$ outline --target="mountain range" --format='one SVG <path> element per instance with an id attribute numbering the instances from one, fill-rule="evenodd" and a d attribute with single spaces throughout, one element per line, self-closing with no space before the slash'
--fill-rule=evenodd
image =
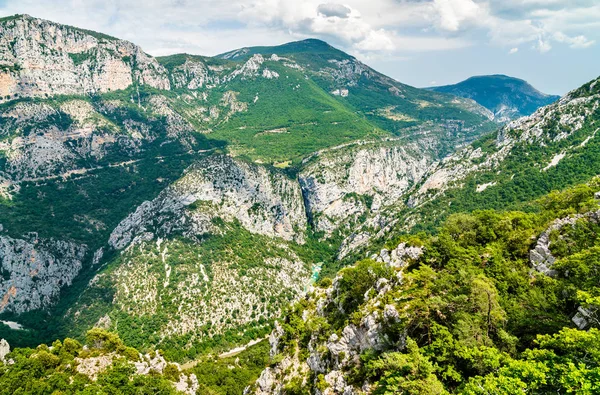
<path id="1" fill-rule="evenodd" d="M 427 88 L 434 91 L 453 94 L 460 97 L 472 99 L 493 113 L 496 121 L 502 123 L 521 117 L 530 115 L 540 107 L 545 106 L 559 99 L 560 96 L 544 94 L 536 89 L 524 80 L 504 75 L 488 75 L 486 76 L 475 76 L 456 84 Z"/>
<path id="2" fill-rule="evenodd" d="M 507 366 L 536 362 L 517 354 L 532 346 L 535 334 L 556 335 L 564 327 L 589 329 L 594 309 L 572 295 L 566 304 L 535 305 L 522 302 L 584 292 L 594 297 L 593 286 L 572 280 L 567 273 L 569 250 L 594 258 L 598 183 L 599 153 L 600 85 L 594 80 L 560 98 L 543 95 L 523 81 L 503 76 L 475 77 L 455 86 L 423 90 L 397 82 L 322 41 L 310 39 L 272 47 L 245 47 L 213 57 L 184 54 L 153 58 L 134 44 L 109 36 L 24 15 L 0 18 L 0 320 L 0 336 L 14 347 L 38 347 L 0 356 L 17 362 L 0 379 L 11 394 L 19 388 L 18 373 L 39 359 L 46 378 L 76 367 L 76 384 L 94 391 L 133 368 L 131 384 L 193 393 L 239 386 L 258 393 L 353 393 L 392 390 L 394 385 L 422 385 L 422 393 L 475 390 L 479 380 L 493 387 L 497 368 L 476 369 L 476 358 L 496 358 Z M 436 342 L 454 344 L 451 361 L 442 358 Z M 444 278 L 429 295 L 414 290 L 431 290 L 425 276 Z M 409 368 L 410 383 L 389 374 Z M 586 323 L 570 321 L 580 306 L 583 310 Z M 494 306 L 484 320 L 482 297 Z M 243 350 L 236 348 L 269 336 L 269 340 Z M 224 382 L 211 382 L 210 371 L 219 372 Z M 37 345 L 71 337 L 50 348 Z M 560 233 L 571 223 L 581 227 L 570 233 Z M 528 272 L 540 282 L 528 289 Z M 544 325 L 534 322 L 545 311 Z M 519 306 L 533 313 L 519 315 Z M 225 363 L 212 360 L 219 353 Z"/>

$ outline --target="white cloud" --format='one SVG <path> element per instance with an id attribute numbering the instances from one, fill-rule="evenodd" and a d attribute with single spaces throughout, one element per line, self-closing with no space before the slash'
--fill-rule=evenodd
<path id="1" fill-rule="evenodd" d="M 434 0 L 434 8 L 437 13 L 438 23 L 439 28 L 449 31 L 458 31 L 463 23 L 472 21 L 483 14 L 484 12 L 480 6 L 472 0 Z"/>
<path id="2" fill-rule="evenodd" d="M 514 47 L 509 50 L 509 54 L 514 54 L 518 52 L 519 50 L 519 48 L 518 47 Z"/>
<path id="3" fill-rule="evenodd" d="M 324 4 L 320 4 L 317 8 L 318 12 L 326 17 L 331 17 L 348 18 L 349 14 L 351 13 L 351 9 L 341 4 L 331 3 Z"/>
<path id="4" fill-rule="evenodd" d="M 537 41 L 537 43 L 532 47 L 541 53 L 545 53 L 551 50 L 553 48 L 552 47 L 549 41 L 540 36 Z"/>
<path id="5" fill-rule="evenodd" d="M 573 48 L 590 48 L 600 39 L 600 1 L 596 0 L 302 0 L 230 0 L 226 6 L 221 0 L 145 0 L 143 4 L 136 0 L 56 0 L 49 2 L 38 0 L 7 0 L 0 14 L 24 13 L 104 32 L 136 42 L 151 53 L 164 54 L 170 51 L 186 51 L 211 55 L 241 46 L 277 44 L 287 41 L 309 37 L 321 38 L 350 52 L 366 54 L 380 52 L 396 56 L 405 56 L 407 52 L 424 52 L 456 49 L 474 45 L 492 45 L 504 49 L 526 45 L 542 52 L 550 51 L 554 45 Z"/>
<path id="6" fill-rule="evenodd" d="M 593 40 L 588 40 L 584 35 L 580 35 L 573 37 L 568 36 L 561 32 L 556 32 L 553 37 L 556 41 L 568 44 L 572 48 L 587 48 L 593 45 L 596 42 Z"/>
<path id="7" fill-rule="evenodd" d="M 382 50 L 391 51 L 395 49 L 394 43 L 390 36 L 386 31 L 382 30 L 378 30 L 376 31 L 372 30 L 360 41 L 355 44 L 355 46 L 358 50 L 365 51 L 375 51 Z"/>

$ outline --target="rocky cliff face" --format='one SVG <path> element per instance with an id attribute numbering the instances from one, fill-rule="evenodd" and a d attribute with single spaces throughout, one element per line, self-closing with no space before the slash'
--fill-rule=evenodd
<path id="1" fill-rule="evenodd" d="M 138 47 L 131 43 L 100 34 L 57 24 L 25 15 L 20 15 L 4 22 L 0 26 L 0 100 L 4 101 L 17 97 L 40 97 L 59 94 L 83 94 L 112 91 L 127 88 L 135 82 L 160 89 L 169 89 L 170 83 L 165 69 Z"/>
<path id="2" fill-rule="evenodd" d="M 36 234 L 32 234 L 28 240 L 0 236 L 0 267 L 2 275 L 0 279 L 0 313 L 5 312 L 22 313 L 26 311 L 47 307 L 55 302 L 62 287 L 68 286 L 79 272 L 87 251 L 87 247 L 64 241 L 38 239 Z"/>
<path id="3" fill-rule="evenodd" d="M 123 164 L 129 159 L 141 158 L 147 150 L 148 146 L 157 140 L 179 144 L 183 148 L 191 149 L 196 142 L 191 125 L 171 109 L 162 96 L 154 96 L 143 110 L 140 106 L 133 110 L 125 103 L 118 101 L 103 101 L 91 102 L 79 99 L 68 100 L 58 103 L 17 102 L 0 109 L 0 151 L 4 158 L 0 172 L 0 193 L 7 197 L 19 189 L 19 183 L 26 181 L 42 181 L 46 179 L 65 178 L 101 168 Z"/>
<path id="4" fill-rule="evenodd" d="M 298 185 L 281 174 L 270 172 L 261 166 L 250 164 L 221 155 L 212 155 L 189 168 L 183 177 L 164 191 L 153 201 L 144 203 L 118 225 L 110 237 L 109 244 L 116 249 L 123 249 L 136 240 L 153 238 L 155 234 L 164 237 L 175 231 L 180 231 L 186 234 L 199 234 L 211 230 L 211 219 L 219 217 L 227 221 L 238 220 L 247 230 L 259 234 L 291 240 L 302 241 L 306 222 L 301 192 Z"/>
<path id="5" fill-rule="evenodd" d="M 7 266 L 2 292 L 11 300 L 5 311 L 21 312 L 48 306 L 81 269 L 88 246 L 97 252 L 85 262 L 109 263 L 110 275 L 103 272 L 89 284 L 90 288 L 105 286 L 102 279 L 119 280 L 121 285 L 109 284 L 118 311 L 154 314 L 164 299 L 174 300 L 178 310 L 164 320 L 170 324 L 160 334 L 178 336 L 192 332 L 211 316 L 217 317 L 214 326 L 223 329 L 273 318 L 283 302 L 299 295 L 310 277 L 310 263 L 300 251 L 312 224 L 323 240 L 337 232 L 349 234 L 358 222 L 376 232 L 386 224 L 384 210 L 402 204 L 407 193 L 418 184 L 438 157 L 477 135 L 488 113 L 471 101 L 411 88 L 382 75 L 352 57 L 313 39 L 283 47 L 249 49 L 227 60 L 179 54 L 154 60 L 133 44 L 112 37 L 21 15 L 0 20 L 0 193 L 6 205 L 14 204 L 38 221 L 38 227 L 51 216 L 58 239 L 67 241 L 53 249 L 27 240 L 20 251 L 15 245 L 29 229 L 8 230 L 12 238 L 3 246 Z M 83 195 L 88 213 L 54 203 Z M 31 265 L 29 249 L 45 257 L 39 269 Z M 216 257 L 211 255 L 215 237 L 228 255 Z M 347 253 L 370 238 L 355 236 L 345 249 Z M 188 262 L 177 262 L 176 247 L 186 251 Z M 297 180 L 264 163 L 287 167 L 286 174 L 298 174 Z M 238 309 L 237 318 L 226 324 L 228 309 Z M 437 115 L 422 120 L 424 106 Z M 248 239 L 261 245 L 249 254 Z M 50 191 L 55 202 L 44 201 L 44 192 Z M 68 228 L 85 222 L 81 233 Z M 197 264 L 208 256 L 216 265 Z M 211 152 L 216 147 L 224 147 L 227 155 Z M 31 272 L 45 272 L 42 282 Z M 87 306 L 78 305 L 72 311 L 83 312 Z M 125 186 L 120 177 L 133 180 Z"/>
<path id="6" fill-rule="evenodd" d="M 404 243 L 391 251 L 383 250 L 374 258 L 393 268 L 392 275 L 375 279 L 364 296 L 364 302 L 358 311 L 352 313 L 354 318 L 338 331 L 331 331 L 326 323 L 335 315 L 347 314 L 339 297 L 342 291 L 343 274 L 335 278 L 332 285 L 326 289 L 312 288 L 308 296 L 298 304 L 293 314 L 301 316 L 305 328 L 309 328 L 308 343 L 304 346 L 294 346 L 293 341 L 280 325 L 276 326 L 270 337 L 272 357 L 279 355 L 280 362 L 264 370 L 252 389 L 254 393 L 262 395 L 286 393 L 285 388 L 291 383 L 296 382 L 302 386 L 315 388 L 315 381 L 321 381 L 316 386 L 320 394 L 340 394 L 371 393 L 372 388 L 368 382 L 356 383 L 351 372 L 361 364 L 361 355 L 370 351 L 380 352 L 392 349 L 402 350 L 405 346 L 405 335 L 398 337 L 390 336 L 385 332 L 401 322 L 400 314 L 390 302 L 389 295 L 402 285 L 402 270 L 410 262 L 416 261 L 423 252 L 421 248 L 408 246 Z"/>
<path id="7" fill-rule="evenodd" d="M 583 92 L 581 88 L 570 93 L 555 103 L 541 108 L 531 115 L 511 122 L 499 130 L 493 148 L 484 151 L 471 145 L 456 153 L 445 158 L 429 170 L 423 182 L 410 197 L 410 204 L 414 206 L 425 200 L 436 196 L 453 186 L 457 186 L 461 181 L 473 174 L 498 169 L 505 160 L 519 148 L 525 146 L 539 146 L 547 150 L 550 155 L 545 162 L 538 162 L 536 171 L 544 172 L 556 166 L 561 160 L 578 152 L 592 139 L 596 137 L 596 114 L 600 106 L 600 95 L 594 88 L 598 80 L 587 85 Z M 589 132 L 582 141 L 569 142 L 571 137 L 585 127 Z M 483 183 L 477 186 L 477 191 L 482 192 L 494 183 Z"/>
<path id="8" fill-rule="evenodd" d="M 317 230 L 322 231 L 329 235 L 348 219 L 354 218 L 371 210 L 378 211 L 382 206 L 391 205 L 398 201 L 412 185 L 419 181 L 434 160 L 434 155 L 424 147 L 417 144 L 403 143 L 375 144 L 371 142 L 349 147 L 336 148 L 317 154 L 301 173 L 299 179 L 303 189 L 307 212 Z"/>

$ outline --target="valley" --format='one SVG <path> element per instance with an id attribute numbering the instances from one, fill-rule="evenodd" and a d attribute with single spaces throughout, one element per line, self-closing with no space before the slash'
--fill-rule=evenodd
<path id="1" fill-rule="evenodd" d="M 0 340 L 0 393 L 41 393 L 100 393 L 110 387 L 126 393 L 254 393 L 258 394 L 461 393 L 521 393 L 578 392 L 598 371 L 597 290 L 600 145 L 600 85 L 597 78 L 559 98 L 542 94 L 520 79 L 518 93 L 511 89 L 490 96 L 515 102 L 489 103 L 479 94 L 463 94 L 451 89 L 420 90 L 384 75 L 321 40 L 308 39 L 270 47 L 246 47 L 212 57 L 184 54 L 153 57 L 134 44 L 111 36 L 24 15 L 0 18 Z M 480 80 L 478 90 L 496 92 L 498 75 L 491 81 Z"/>

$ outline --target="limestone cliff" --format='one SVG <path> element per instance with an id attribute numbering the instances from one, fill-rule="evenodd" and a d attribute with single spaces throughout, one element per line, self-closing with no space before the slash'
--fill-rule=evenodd
<path id="1" fill-rule="evenodd" d="M 434 154 L 423 144 L 390 141 L 385 143 L 366 142 L 332 149 L 315 155 L 300 174 L 299 179 L 303 189 L 307 212 L 317 230 L 322 231 L 329 235 L 347 220 L 372 211 L 377 211 L 383 206 L 389 206 L 401 199 L 408 189 L 420 180 L 434 160 Z"/>
<path id="2" fill-rule="evenodd" d="M 132 43 L 101 34 L 54 23 L 24 15 L 20 15 L 4 20 L 0 25 L 0 101 L 23 97 L 41 97 L 60 94 L 73 94 L 80 95 L 124 89 L 135 83 L 147 85 L 159 89 L 169 89 L 170 85 L 166 70 L 154 59 Z"/>
<path id="3" fill-rule="evenodd" d="M 69 286 L 81 269 L 87 250 L 86 246 L 82 246 L 71 242 L 39 239 L 34 233 L 27 239 L 16 239 L 5 236 L 0 236 L 0 268 L 2 275 L 0 279 L 0 313 L 5 312 L 22 313 L 27 311 L 49 306 L 56 301 L 62 287 Z"/>
<path id="4" fill-rule="evenodd" d="M 302 241 L 306 222 L 301 192 L 298 184 L 281 174 L 269 171 L 263 166 L 251 164 L 222 155 L 212 155 L 200 161 L 187 170 L 183 177 L 160 194 L 155 200 L 146 202 L 121 222 L 111 235 L 109 244 L 116 249 L 122 249 L 137 240 L 154 238 L 154 234 L 163 238 L 176 230 L 187 234 L 196 234 L 210 231 L 212 218 L 219 217 L 227 221 L 237 220 L 249 231 L 264 235 L 280 237 L 286 240 Z"/>

